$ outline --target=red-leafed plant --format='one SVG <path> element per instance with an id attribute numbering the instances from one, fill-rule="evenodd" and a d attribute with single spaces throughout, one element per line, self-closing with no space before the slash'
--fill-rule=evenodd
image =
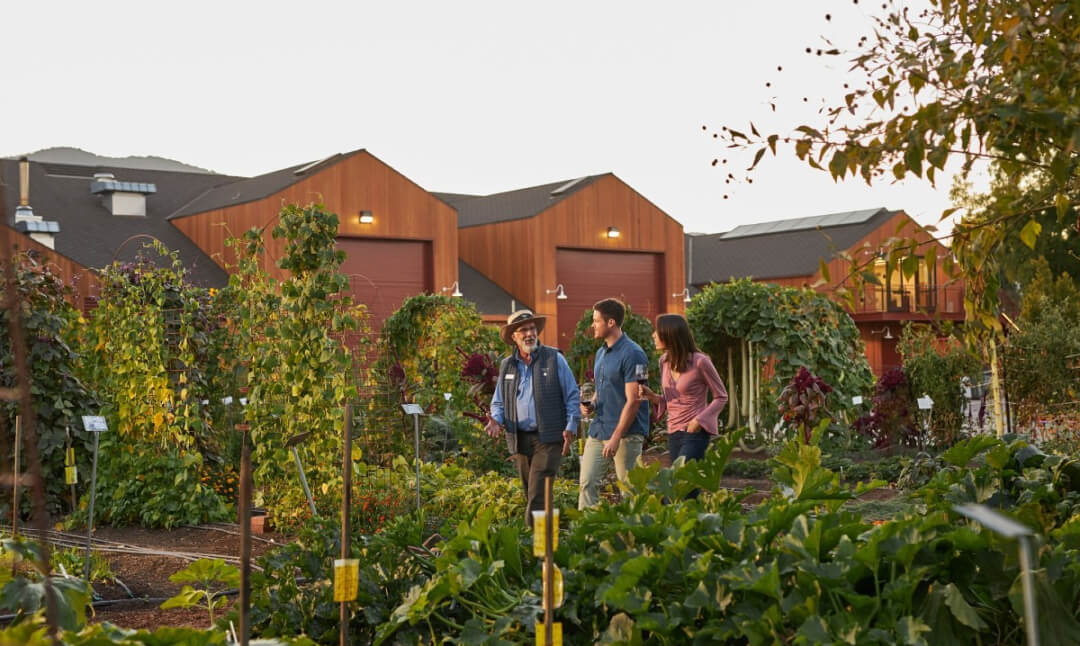
<path id="1" fill-rule="evenodd" d="M 778 409 L 784 421 L 796 427 L 800 432 L 805 443 L 810 444 L 812 431 L 824 416 L 828 416 L 829 412 L 826 407 L 826 395 L 834 390 L 822 379 L 816 376 L 803 365 L 780 394 Z"/>

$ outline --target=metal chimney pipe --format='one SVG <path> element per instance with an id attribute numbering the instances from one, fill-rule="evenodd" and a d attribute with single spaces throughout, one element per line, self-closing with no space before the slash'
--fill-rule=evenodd
<path id="1" fill-rule="evenodd" d="M 29 205 L 29 162 L 28 157 L 24 155 L 19 160 L 20 201 L 20 206 L 24 207 Z"/>

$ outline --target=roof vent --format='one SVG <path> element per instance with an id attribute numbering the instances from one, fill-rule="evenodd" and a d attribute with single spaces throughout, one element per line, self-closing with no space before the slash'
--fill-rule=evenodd
<path id="1" fill-rule="evenodd" d="M 575 186 L 588 178 L 588 176 L 583 176 L 570 181 L 558 187 L 550 192 L 551 196 L 559 195 L 566 192 Z"/>
<path id="2" fill-rule="evenodd" d="M 129 216 L 146 216 L 146 196 L 156 192 L 156 185 L 152 183 L 117 181 L 112 173 L 104 172 L 94 173 L 91 183 L 90 193 L 102 196 L 104 204 L 112 215 Z"/>

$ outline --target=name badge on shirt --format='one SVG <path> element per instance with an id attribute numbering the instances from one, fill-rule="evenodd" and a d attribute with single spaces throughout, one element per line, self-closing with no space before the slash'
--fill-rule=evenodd
<path id="1" fill-rule="evenodd" d="M 509 380 L 513 380 L 515 377 L 516 376 L 512 373 L 507 373 L 504 377 L 504 379 Z"/>

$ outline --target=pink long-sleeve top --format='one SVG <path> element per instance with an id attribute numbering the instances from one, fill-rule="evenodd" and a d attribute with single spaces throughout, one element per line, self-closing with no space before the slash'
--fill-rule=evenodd
<path id="1" fill-rule="evenodd" d="M 728 394 L 722 381 L 710 358 L 703 353 L 697 352 L 692 355 L 690 367 L 676 379 L 668 366 L 666 354 L 660 357 L 662 399 L 656 413 L 658 418 L 667 413 L 667 433 L 686 430 L 690 421 L 696 419 L 703 429 L 714 436 L 718 433 L 718 417 L 728 400 Z M 708 402 L 708 391 L 712 392 L 713 400 Z"/>

